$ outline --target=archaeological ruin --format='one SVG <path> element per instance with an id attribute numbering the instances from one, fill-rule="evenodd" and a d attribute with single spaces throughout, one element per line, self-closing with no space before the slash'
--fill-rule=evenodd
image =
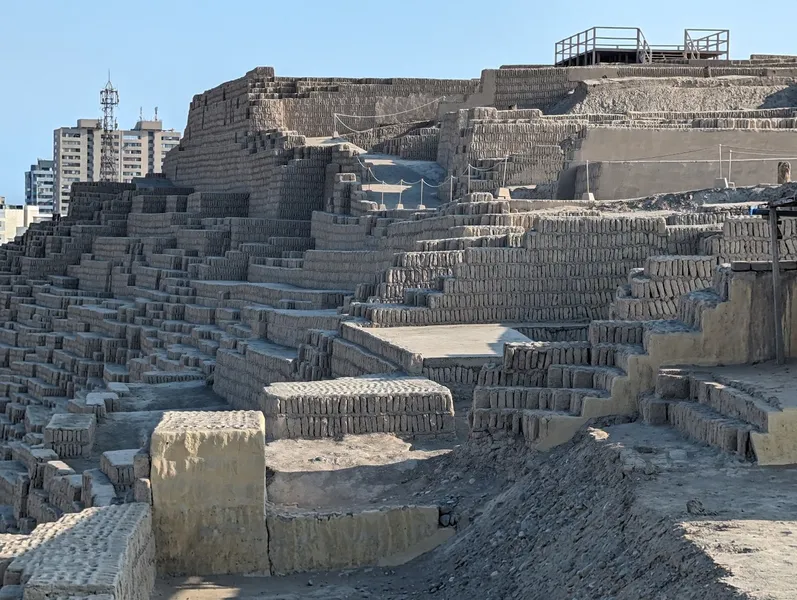
<path id="1" fill-rule="evenodd" d="M 164 173 L 131 183 L 74 183 L 66 217 L 36 224 L 0 250 L 0 600 L 143 600 L 171 595 L 179 578 L 250 575 L 240 586 L 300 581 L 296 598 L 334 571 L 379 598 L 432 597 L 453 598 L 699 598 L 797 597 L 785 531 L 794 532 L 797 495 L 797 381 L 790 358 L 797 354 L 797 227 L 788 207 L 797 203 L 789 169 L 797 158 L 797 56 L 728 57 L 728 31 L 686 32 L 684 47 L 665 51 L 647 43 L 639 30 L 621 30 L 630 40 L 623 50 L 601 47 L 599 28 L 557 44 L 555 64 L 491 67 L 472 80 L 287 77 L 265 66 L 192 97 L 183 139 L 165 158 Z M 718 490 L 748 490 L 741 505 Z"/>

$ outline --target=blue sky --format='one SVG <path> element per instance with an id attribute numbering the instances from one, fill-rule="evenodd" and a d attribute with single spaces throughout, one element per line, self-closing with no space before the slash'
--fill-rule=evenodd
<path id="1" fill-rule="evenodd" d="M 390 2 L 363 0 L 227 0 L 139 0 L 132 2 L 85 0 L 0 0 L 0 194 L 15 204 L 24 199 L 24 172 L 37 157 L 51 158 L 53 129 L 73 124 L 78 118 L 99 117 L 99 93 L 110 70 L 121 99 L 118 115 L 120 127 L 132 127 L 142 106 L 146 118 L 151 116 L 156 105 L 165 126 L 183 129 L 191 96 L 241 75 L 255 66 L 274 66 L 279 76 L 390 76 L 476 78 L 482 69 L 508 64 L 551 63 L 555 41 L 596 25 L 640 26 L 651 43 L 677 44 L 686 28 L 731 28 L 731 55 L 743 59 L 751 53 L 797 53 L 794 43 L 794 19 L 781 5 L 753 10 L 748 2 L 709 0 L 669 0 L 665 3 L 606 0 L 543 2 L 536 0 L 394 0 Z"/>

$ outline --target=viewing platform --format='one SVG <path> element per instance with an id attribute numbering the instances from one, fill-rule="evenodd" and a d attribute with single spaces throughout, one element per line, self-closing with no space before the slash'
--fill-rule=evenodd
<path id="1" fill-rule="evenodd" d="M 611 63 L 634 64 L 643 64 L 677 62 L 702 59 L 727 60 L 729 56 L 730 31 L 720 29 L 684 29 L 683 44 L 673 45 L 652 45 L 648 43 L 641 29 L 626 27 L 593 27 L 556 42 L 554 65 L 559 67 L 588 66 Z"/>

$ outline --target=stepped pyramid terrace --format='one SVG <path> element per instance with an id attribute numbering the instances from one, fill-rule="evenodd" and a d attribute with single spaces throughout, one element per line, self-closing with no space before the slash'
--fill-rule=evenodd
<path id="1" fill-rule="evenodd" d="M 36 224 L 0 249 L 0 598 L 179 599 L 212 587 L 222 598 L 270 592 L 313 599 L 320 581 L 333 599 L 366 588 L 383 597 L 510 597 L 525 586 L 551 598 L 710 598 L 797 597 L 786 535 L 795 528 L 797 441 L 797 224 L 785 207 L 774 249 L 770 221 L 751 209 L 789 203 L 797 191 L 779 164 L 797 160 L 797 57 L 760 55 L 736 61 L 717 49 L 689 55 L 688 44 L 676 51 L 563 53 L 555 66 L 503 66 L 467 80 L 284 77 L 263 66 L 193 97 L 182 142 L 166 156 L 162 173 L 123 183 L 73 183 L 67 216 Z M 600 554 L 579 540 L 612 545 L 618 534 L 630 539 Z M 562 559 L 554 574 L 543 557 L 549 544 Z M 776 329 L 783 332 L 784 366 L 777 363 Z M 723 492 L 735 487 L 749 495 L 737 505 Z"/>

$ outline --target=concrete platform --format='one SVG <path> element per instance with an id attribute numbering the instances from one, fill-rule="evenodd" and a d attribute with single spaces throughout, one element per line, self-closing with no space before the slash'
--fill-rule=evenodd
<path id="1" fill-rule="evenodd" d="M 408 327 L 373 328 L 363 329 L 370 335 L 392 345 L 402 349 L 409 353 L 422 356 L 424 366 L 436 366 L 435 363 L 450 362 L 460 363 L 460 359 L 473 359 L 484 362 L 502 357 L 504 344 L 510 342 L 532 342 L 529 338 L 515 330 L 501 324 L 474 324 L 472 325 L 452 325 Z"/>

